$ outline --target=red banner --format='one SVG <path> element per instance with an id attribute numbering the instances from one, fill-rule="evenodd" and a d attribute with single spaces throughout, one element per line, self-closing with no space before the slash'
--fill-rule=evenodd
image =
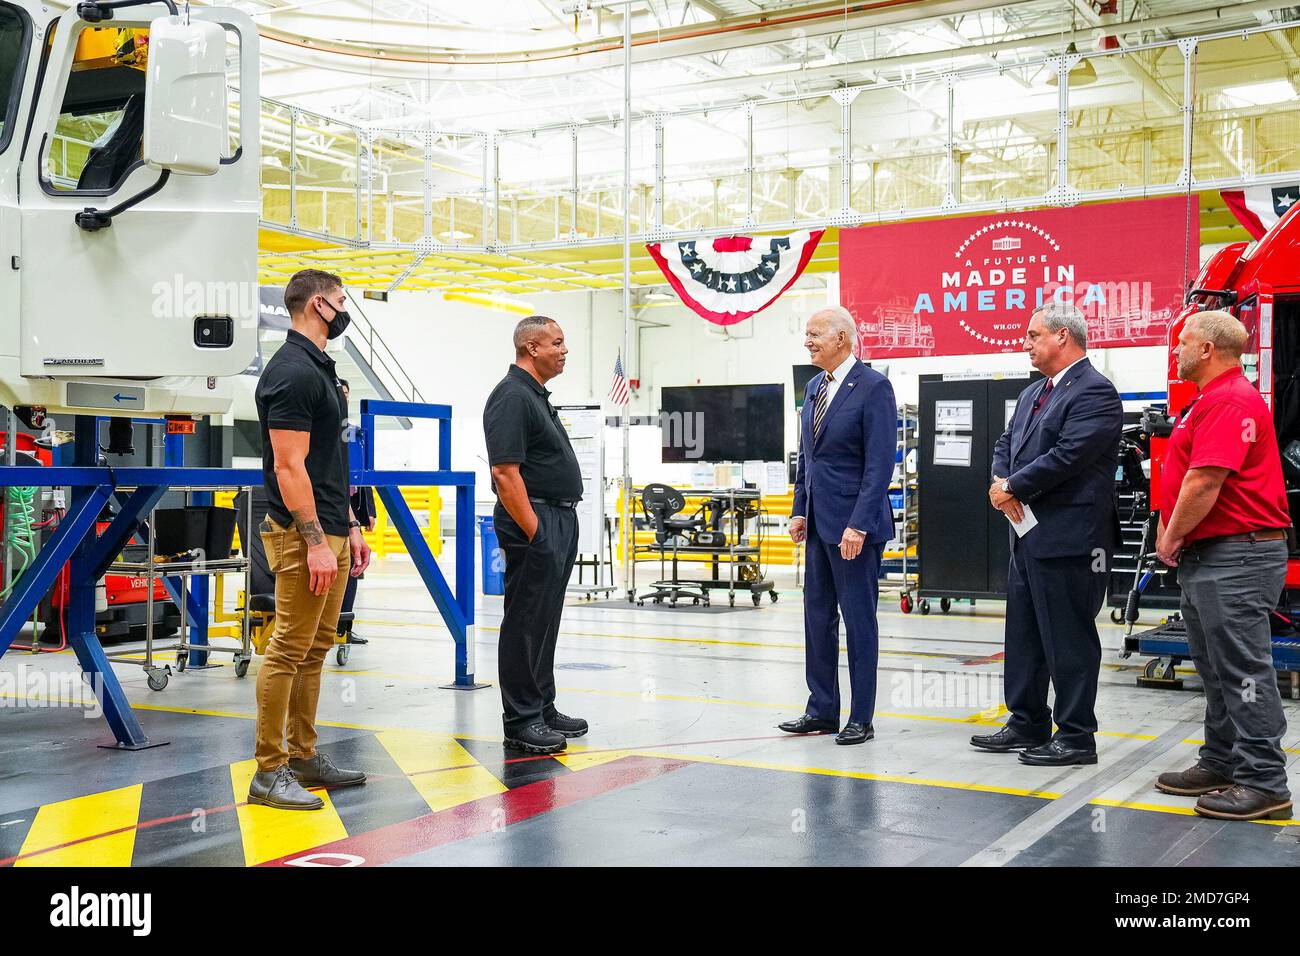
<path id="1" fill-rule="evenodd" d="M 840 301 L 857 319 L 861 358 L 904 357 L 1022 351 L 1024 331 L 1034 309 L 1054 298 L 1075 303 L 1089 319 L 1089 348 L 1165 344 L 1168 324 L 1182 303 L 1182 282 L 1196 274 L 1199 251 L 1199 205 L 1193 197 L 1190 221 L 1184 196 L 972 217 L 965 217 L 840 230 Z"/>

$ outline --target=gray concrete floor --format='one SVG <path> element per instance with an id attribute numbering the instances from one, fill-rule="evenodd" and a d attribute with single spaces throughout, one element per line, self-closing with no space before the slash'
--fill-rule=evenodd
<path id="1" fill-rule="evenodd" d="M 1280 824 L 1227 824 L 1194 817 L 1190 800 L 1160 794 L 1151 787 L 1156 774 L 1194 762 L 1203 702 L 1190 669 L 1184 692 L 1136 688 L 1142 661 L 1118 659 L 1122 630 L 1104 618 L 1098 766 L 1058 769 L 1025 767 L 1011 757 L 973 751 L 967 738 L 1001 723 L 1002 604 L 956 605 L 950 614 L 903 615 L 894 592 L 881 595 L 881 650 L 875 740 L 857 747 L 837 747 L 831 737 L 790 738 L 774 725 L 803 711 L 802 599 L 789 574 L 778 575 L 779 603 L 707 613 L 570 602 L 556 655 L 560 710 L 589 719 L 593 729 L 560 760 L 513 760 L 501 748 L 498 690 L 441 690 L 453 675 L 452 641 L 408 562 L 393 558 L 369 572 L 359 593 L 356 630 L 372 642 L 354 649 L 348 666 L 327 662 L 321 704 L 322 748 L 371 772 L 368 787 L 331 794 L 327 813 L 312 818 L 238 805 L 252 748 L 253 678 L 237 679 L 229 665 L 176 674 L 163 692 L 151 692 L 139 667 L 115 665 L 148 733 L 170 745 L 134 754 L 100 750 L 108 725 L 73 708 L 41 705 L 42 676 L 76 669 L 70 654 L 0 658 L 0 721 L 0 863 L 246 865 L 313 853 L 407 865 L 674 863 L 710 864 L 1248 865 L 1300 863 L 1299 828 Z M 500 598 L 486 597 L 479 606 L 478 677 L 494 682 Z M 1300 753 L 1300 702 L 1287 701 L 1289 759 Z"/>

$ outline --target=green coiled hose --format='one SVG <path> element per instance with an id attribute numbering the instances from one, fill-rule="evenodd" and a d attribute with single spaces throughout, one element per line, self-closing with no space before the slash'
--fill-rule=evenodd
<path id="1" fill-rule="evenodd" d="M 0 600 L 8 599 L 10 593 L 22 575 L 35 559 L 37 551 L 35 520 L 35 500 L 38 489 L 34 487 L 8 487 L 6 492 L 4 532 L 6 540 L 15 556 L 15 565 L 10 587 L 0 591 Z"/>

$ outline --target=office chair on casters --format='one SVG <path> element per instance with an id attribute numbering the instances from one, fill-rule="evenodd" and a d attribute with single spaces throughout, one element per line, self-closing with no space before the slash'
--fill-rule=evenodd
<path id="1" fill-rule="evenodd" d="M 708 530 L 707 522 L 701 514 L 686 518 L 675 517 L 685 509 L 686 499 L 679 490 L 660 483 L 652 483 L 643 487 L 640 499 L 642 512 L 655 531 L 655 541 L 661 556 L 661 579 L 651 584 L 651 590 L 637 597 L 637 606 L 644 606 L 645 600 L 650 599 L 660 605 L 666 598 L 672 607 L 676 607 L 678 599 L 690 598 L 693 605 L 709 605 L 708 591 L 701 585 L 680 581 L 678 571 L 678 548 L 682 542 L 690 543 L 693 537 Z M 670 540 L 672 544 L 672 578 L 663 579 L 665 554 Z"/>

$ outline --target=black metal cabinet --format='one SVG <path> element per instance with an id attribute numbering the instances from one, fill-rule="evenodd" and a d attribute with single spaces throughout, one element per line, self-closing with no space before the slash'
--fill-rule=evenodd
<path id="1" fill-rule="evenodd" d="M 919 596 L 964 599 L 1005 597 L 1010 548 L 1008 520 L 989 505 L 988 496 L 994 445 L 1005 429 L 1019 394 L 1038 374 L 1014 377 L 980 378 L 949 375 L 921 375 L 919 386 L 921 432 L 918 463 L 919 507 Z"/>

